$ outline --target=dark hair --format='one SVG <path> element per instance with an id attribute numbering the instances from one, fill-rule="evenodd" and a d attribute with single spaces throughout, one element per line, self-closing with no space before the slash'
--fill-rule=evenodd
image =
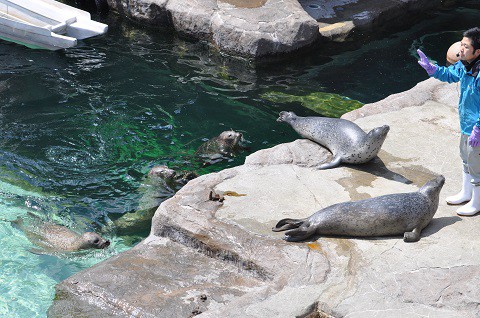
<path id="1" fill-rule="evenodd" d="M 463 36 L 468 38 L 472 41 L 472 45 L 475 50 L 480 49 L 480 28 L 478 27 L 474 27 L 464 32 Z"/>

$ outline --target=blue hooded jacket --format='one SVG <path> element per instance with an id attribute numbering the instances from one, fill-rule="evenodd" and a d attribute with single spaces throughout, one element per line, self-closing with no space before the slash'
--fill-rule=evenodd
<path id="1" fill-rule="evenodd" d="M 477 125 L 480 129 L 480 80 L 478 76 L 480 65 L 480 59 L 477 59 L 470 64 L 460 61 L 448 67 L 438 67 L 434 74 L 432 76 L 441 81 L 451 83 L 460 81 L 460 96 L 458 108 L 460 122 L 460 126 L 462 134 L 470 135 L 473 129 L 473 125 Z"/>

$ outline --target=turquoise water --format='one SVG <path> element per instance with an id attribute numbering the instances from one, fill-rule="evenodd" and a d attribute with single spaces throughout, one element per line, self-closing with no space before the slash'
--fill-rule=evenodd
<path id="1" fill-rule="evenodd" d="M 111 15 L 105 18 L 97 18 L 111 26 L 107 35 L 81 42 L 77 48 L 56 52 L 31 50 L 15 44 L 0 42 L 0 230 L 0 317 L 45 317 L 54 296 L 54 287 L 56 283 L 77 272 L 129 248 L 134 240 L 117 235 L 108 226 L 111 220 L 136 209 L 141 195 L 139 190 L 144 176 L 154 164 L 163 164 L 181 170 L 193 170 L 201 174 L 241 164 L 249 151 L 241 153 L 232 159 L 205 168 L 193 155 L 203 141 L 229 129 L 241 130 L 252 152 L 298 138 L 289 127 L 275 121 L 280 110 L 292 110 L 301 115 L 315 115 L 313 111 L 301 104 L 302 96 L 316 96 L 320 93 L 338 94 L 367 104 L 412 87 L 426 76 L 416 63 L 415 49 L 422 46 L 427 54 L 441 63 L 450 44 L 458 40 L 462 30 L 475 25 L 477 13 L 468 7 L 433 13 L 429 19 L 407 29 L 395 33 L 368 39 L 356 46 L 333 45 L 284 62 L 256 63 L 244 59 L 229 57 L 208 49 L 203 43 L 182 40 L 166 32 L 145 29 Z M 113 244 L 106 250 L 52 256 L 34 254 L 29 251 L 35 248 L 21 231 L 9 222 L 28 213 L 33 213 L 78 231 L 93 230 L 102 232 Z M 268 100 L 264 96 L 291 94 L 297 98 Z"/>

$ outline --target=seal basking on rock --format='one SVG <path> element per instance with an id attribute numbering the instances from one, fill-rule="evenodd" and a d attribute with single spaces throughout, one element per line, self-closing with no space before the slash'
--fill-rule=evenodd
<path id="1" fill-rule="evenodd" d="M 41 250 L 35 250 L 35 252 L 43 253 L 44 252 L 70 252 L 94 248 L 99 249 L 104 249 L 110 245 L 110 241 L 106 240 L 96 233 L 92 232 L 86 232 L 81 235 L 63 226 L 47 222 L 45 222 L 35 215 L 30 215 L 26 218 L 19 218 L 12 222 L 17 227 L 24 232 L 28 239 L 34 244 L 43 249 Z"/>
<path id="2" fill-rule="evenodd" d="M 304 219 L 281 219 L 272 230 L 276 232 L 287 230 L 284 239 L 288 241 L 301 241 L 316 235 L 332 235 L 366 237 L 398 235 L 404 234 L 404 242 L 415 242 L 419 240 L 421 231 L 427 226 L 435 214 L 438 207 L 440 191 L 446 179 L 441 175 L 428 182 L 416 192 L 386 195 L 358 201 L 341 203 L 329 206 Z"/>
<path id="3" fill-rule="evenodd" d="M 324 169 L 333 168 L 337 166 L 341 163 L 359 164 L 368 162 L 377 155 L 384 141 L 389 130 L 389 126 L 387 125 L 375 128 L 367 134 L 357 125 L 350 121 L 336 118 L 318 117 L 301 117 L 297 116 L 292 112 L 287 112 L 281 111 L 277 122 L 285 122 L 291 125 L 293 129 L 303 137 L 315 142 L 329 149 L 333 155 L 332 161 L 319 166 L 319 169 Z"/>

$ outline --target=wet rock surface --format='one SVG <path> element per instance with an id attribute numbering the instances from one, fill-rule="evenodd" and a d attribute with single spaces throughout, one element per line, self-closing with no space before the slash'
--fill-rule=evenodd
<path id="1" fill-rule="evenodd" d="M 360 34 L 373 32 L 376 28 L 403 25 L 409 20 L 417 18 L 428 10 L 438 8 L 458 1 L 426 0 L 331 0 L 327 1 L 313 0 L 209 0 L 205 1 L 175 0 L 107 0 L 110 7 L 121 14 L 140 22 L 155 27 L 172 27 L 179 33 L 196 39 L 207 40 L 222 51 L 252 57 L 263 57 L 293 52 L 310 46 L 320 40 L 344 41 L 356 32 Z"/>
<path id="2" fill-rule="evenodd" d="M 480 240 L 477 234 L 480 224 L 480 216 L 461 218 L 454 213 L 457 207 L 445 205 L 445 197 L 457 191 L 461 180 L 461 163 L 457 153 L 459 136 L 456 109 L 458 95 L 454 86 L 428 79 L 410 90 L 345 115 L 366 131 L 383 124 L 390 124 L 391 130 L 377 158 L 363 166 L 343 166 L 328 170 L 313 169 L 319 162 L 328 160 L 329 152 L 308 140 L 298 140 L 254 153 L 247 158 L 244 165 L 199 177 L 191 181 L 172 197 L 161 204 L 153 218 L 150 236 L 134 248 L 73 276 L 57 285 L 56 300 L 50 309 L 49 317 L 201 317 L 304 317 L 309 315 L 341 317 L 390 317 L 411 316 L 454 317 L 478 317 L 480 313 L 480 291 L 477 278 L 480 271 Z M 440 205 L 432 221 L 423 231 L 419 243 L 405 243 L 400 236 L 367 239 L 336 237 L 322 237 L 313 241 L 290 243 L 281 240 L 282 234 L 270 230 L 282 218 L 303 218 L 328 205 L 387 194 L 414 191 L 438 174 L 446 176 L 446 182 L 440 194 Z M 222 195 L 225 200 L 211 200 L 211 191 Z M 434 134 L 435 139 L 425 137 Z"/>

